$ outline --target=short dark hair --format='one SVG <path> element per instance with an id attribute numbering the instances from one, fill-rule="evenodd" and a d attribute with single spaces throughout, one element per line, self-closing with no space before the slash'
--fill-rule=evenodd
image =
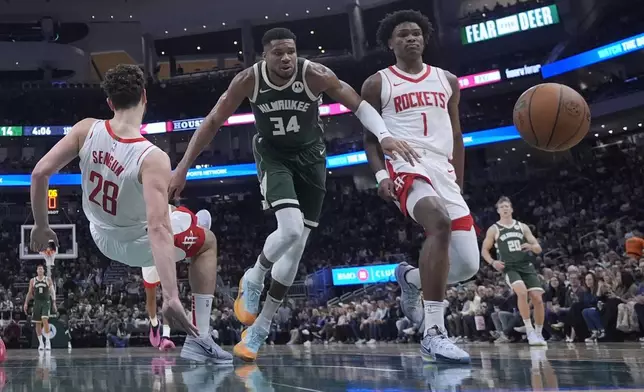
<path id="1" fill-rule="evenodd" d="M 46 270 L 45 265 L 43 264 L 38 264 L 37 266 L 37 270 L 40 266 L 41 267 Z"/>
<path id="2" fill-rule="evenodd" d="M 512 205 L 512 203 L 508 196 L 501 196 L 498 200 L 495 205 L 496 209 L 502 203 L 506 202 Z"/>
<path id="3" fill-rule="evenodd" d="M 428 18 L 420 12 L 415 10 L 401 10 L 386 15 L 384 19 L 381 20 L 377 31 L 377 42 L 385 49 L 389 49 L 388 42 L 397 26 L 403 23 L 409 22 L 416 23 L 421 29 L 423 33 L 423 36 L 426 46 L 428 42 L 433 29 L 432 25 Z"/>
<path id="4" fill-rule="evenodd" d="M 274 28 L 269 30 L 263 35 L 262 40 L 262 45 L 265 46 L 269 44 L 274 40 L 280 40 L 291 39 L 296 41 L 296 37 L 294 33 L 290 30 L 286 28 Z"/>
<path id="5" fill-rule="evenodd" d="M 106 72 L 102 87 L 105 93 L 112 103 L 115 110 L 120 110 L 132 108 L 139 104 L 142 95 L 145 88 L 145 79 L 142 69 L 137 65 L 120 64 Z"/>

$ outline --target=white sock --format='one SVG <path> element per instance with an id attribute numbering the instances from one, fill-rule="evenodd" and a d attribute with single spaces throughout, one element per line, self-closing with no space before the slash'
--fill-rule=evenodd
<path id="1" fill-rule="evenodd" d="M 256 284 L 263 284 L 266 274 L 271 267 L 267 268 L 262 264 L 261 264 L 258 257 L 257 261 L 253 267 L 247 271 L 247 278 L 252 282 Z"/>
<path id="2" fill-rule="evenodd" d="M 425 328 L 424 335 L 426 335 L 430 329 L 436 326 L 440 329 L 444 331 L 445 330 L 444 321 L 444 312 L 445 306 L 443 301 L 430 301 L 424 300 L 425 322 L 424 320 Z"/>
<path id="3" fill-rule="evenodd" d="M 171 334 L 171 329 L 169 325 L 164 324 L 163 327 L 163 331 L 162 336 L 165 337 L 169 338 Z"/>
<path id="4" fill-rule="evenodd" d="M 535 324 L 535 332 L 539 335 L 541 336 L 542 335 L 543 325 L 541 325 Z"/>
<path id="5" fill-rule="evenodd" d="M 532 324 L 531 319 L 523 319 L 524 324 L 526 329 L 526 334 L 530 333 L 530 332 L 534 331 L 533 325 Z"/>
<path id="6" fill-rule="evenodd" d="M 258 317 L 253 325 L 261 328 L 269 332 L 272 320 L 277 310 L 282 302 L 283 301 L 275 299 L 267 294 L 263 307 Z"/>
<path id="7" fill-rule="evenodd" d="M 421 290 L 422 286 L 420 278 L 420 272 L 418 268 L 415 268 L 410 270 L 405 273 L 404 277 L 407 283 L 415 287 L 416 289 Z"/>
<path id="8" fill-rule="evenodd" d="M 38 335 L 38 338 L 40 345 L 44 345 L 43 339 L 43 335 Z"/>
<path id="9" fill-rule="evenodd" d="M 150 317 L 150 322 L 152 326 L 156 328 L 158 325 L 158 320 L 157 316 L 153 316 L 155 317 Z"/>
<path id="10" fill-rule="evenodd" d="M 210 319 L 214 295 L 204 294 L 192 294 L 192 309 L 193 323 L 198 329 L 200 337 L 207 337 L 210 331 Z"/>

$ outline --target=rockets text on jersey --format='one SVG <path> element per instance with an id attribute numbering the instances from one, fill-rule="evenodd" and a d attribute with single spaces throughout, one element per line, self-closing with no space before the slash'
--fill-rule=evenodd
<path id="1" fill-rule="evenodd" d="M 81 186 L 83 195 L 83 210 L 90 223 L 99 234 L 117 240 L 130 241 L 146 235 L 146 212 L 142 185 L 139 180 L 139 171 L 144 158 L 157 147 L 143 137 L 123 139 L 113 133 L 109 121 L 98 121 L 92 126 L 80 151 Z"/>
<path id="2" fill-rule="evenodd" d="M 407 74 L 394 65 L 380 71 L 382 82 L 381 94 L 382 116 L 389 131 L 395 137 L 406 141 L 413 147 L 428 150 L 451 159 L 453 147 L 453 133 L 448 108 L 448 102 L 452 95 L 452 90 L 444 70 L 428 65 L 424 65 L 421 74 Z"/>

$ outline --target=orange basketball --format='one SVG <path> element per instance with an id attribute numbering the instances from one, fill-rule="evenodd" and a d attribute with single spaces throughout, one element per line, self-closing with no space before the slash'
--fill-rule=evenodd
<path id="1" fill-rule="evenodd" d="M 513 112 L 513 121 L 523 140 L 532 146 L 545 151 L 562 151 L 567 150 L 578 144 L 589 132 L 591 117 L 589 106 L 581 95 L 573 89 L 564 85 L 553 83 L 545 83 L 530 88 L 521 95 L 515 105 Z"/>

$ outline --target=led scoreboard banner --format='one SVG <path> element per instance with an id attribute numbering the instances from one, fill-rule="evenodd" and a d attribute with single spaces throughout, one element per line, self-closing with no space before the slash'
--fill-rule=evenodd
<path id="1" fill-rule="evenodd" d="M 23 136 L 23 127 L 21 126 L 0 126 L 0 136 L 5 136 L 9 137 L 18 136 Z"/>
<path id="2" fill-rule="evenodd" d="M 516 33 L 526 31 L 557 24 L 560 22 L 557 6 L 553 5 L 538 8 L 501 18 L 485 21 L 478 23 L 465 26 L 461 28 L 461 36 L 463 45 L 481 42 Z"/>

